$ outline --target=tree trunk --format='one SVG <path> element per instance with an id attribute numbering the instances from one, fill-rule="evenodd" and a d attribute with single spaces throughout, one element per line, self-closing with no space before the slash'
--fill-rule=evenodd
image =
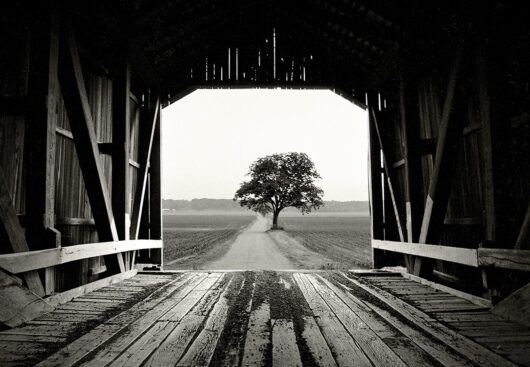
<path id="1" fill-rule="evenodd" d="M 279 211 L 275 211 L 274 213 L 273 211 L 273 222 L 272 229 L 274 230 L 278 229 L 278 221 Z"/>

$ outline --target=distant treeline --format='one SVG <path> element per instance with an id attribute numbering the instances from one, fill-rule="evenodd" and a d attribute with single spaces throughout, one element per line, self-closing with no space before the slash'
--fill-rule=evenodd
<path id="1" fill-rule="evenodd" d="M 230 199 L 214 199 L 200 198 L 202 199 L 183 200 L 163 199 L 163 208 L 169 210 L 184 211 L 188 210 L 203 211 L 209 210 L 212 211 L 225 211 L 242 212 L 247 210 L 241 207 L 238 203 Z M 319 212 L 369 212 L 368 201 L 325 201 L 324 206 L 320 208 Z M 297 211 L 293 208 L 287 208 L 286 211 Z"/>

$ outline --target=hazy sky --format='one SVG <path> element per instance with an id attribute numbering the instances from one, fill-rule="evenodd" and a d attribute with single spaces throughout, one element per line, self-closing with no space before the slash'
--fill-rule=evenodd
<path id="1" fill-rule="evenodd" d="M 251 163 L 258 158 L 269 154 L 295 151 L 308 153 L 323 179 L 318 183 L 324 191 L 324 200 L 368 200 L 367 167 L 367 118 L 365 112 L 348 101 L 330 91 L 318 90 L 199 90 L 164 109 L 162 115 L 162 141 L 163 197 L 170 199 L 217 198 L 232 198 L 240 183 L 248 178 L 246 174 Z"/>

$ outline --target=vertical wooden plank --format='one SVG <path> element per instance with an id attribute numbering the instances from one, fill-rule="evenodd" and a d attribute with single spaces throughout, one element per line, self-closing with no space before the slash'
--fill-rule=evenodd
<path id="1" fill-rule="evenodd" d="M 31 183 L 31 190 L 26 190 L 26 201 L 31 204 L 26 206 L 25 216 L 27 241 L 32 249 L 42 249 L 56 246 L 57 240 L 60 244 L 60 233 L 54 229 L 55 201 L 55 164 L 57 116 L 56 109 L 59 92 L 57 76 L 59 52 L 59 28 L 58 11 L 56 1 L 51 0 L 44 2 L 33 9 L 34 13 L 32 19 L 30 60 L 28 92 L 31 103 L 27 115 L 25 137 L 25 164 L 26 181 Z"/>
<path id="2" fill-rule="evenodd" d="M 109 194 L 104 174 L 99 157 L 99 151 L 92 117 L 88 102 L 86 89 L 78 53 L 77 44 L 71 27 L 69 25 L 66 36 L 66 44 L 60 55 L 60 67 L 59 79 L 70 124 L 74 138 L 74 142 L 94 218 L 98 235 L 100 241 L 118 241 L 119 238 L 114 220 Z M 119 269 L 122 273 L 125 269 L 122 255 L 118 254 L 117 259 Z"/>
<path id="3" fill-rule="evenodd" d="M 484 236 L 484 240 L 488 242 L 495 241 L 496 226 L 495 213 L 495 199 L 493 175 L 493 153 L 490 118 L 490 102 L 485 61 L 483 36 L 477 34 L 475 43 L 476 45 L 476 66 L 477 90 L 479 98 L 479 104 L 481 151 L 481 168 L 483 201 L 483 209 L 484 215 L 483 220 Z"/>
<path id="4" fill-rule="evenodd" d="M 417 102 L 417 91 L 412 85 L 412 75 L 401 70 L 400 77 L 399 97 L 400 99 L 400 118 L 403 135 L 403 147 L 405 163 L 405 186 L 406 224 L 407 242 L 414 242 L 418 241 L 420 232 L 423 209 L 422 189 L 423 185 L 422 179 L 421 158 L 419 147 L 420 143 L 419 133 L 420 129 L 418 121 L 419 117 L 419 108 Z M 414 257 L 405 254 L 406 265 L 409 272 L 413 272 Z"/>
<path id="5" fill-rule="evenodd" d="M 116 226 L 118 236 L 120 240 L 129 240 L 130 212 L 130 178 L 129 167 L 130 133 L 130 67 L 128 61 L 126 60 L 120 64 L 118 68 L 121 73 L 116 76 L 113 82 L 113 102 L 112 141 L 113 145 L 112 164 L 112 205 Z"/>
<path id="6" fill-rule="evenodd" d="M 162 214 L 162 210 L 161 165 L 161 116 L 160 105 L 158 105 L 159 110 L 157 116 L 157 121 L 155 131 L 153 137 L 152 148 L 150 160 L 150 183 L 149 187 L 150 191 L 150 235 L 151 239 L 163 239 Z M 152 259 L 163 267 L 163 248 L 159 250 L 155 250 Z"/>
<path id="7" fill-rule="evenodd" d="M 405 165 L 406 185 L 406 211 L 407 221 L 406 225 L 408 242 L 416 242 L 419 238 L 422 216 L 420 212 L 422 208 L 422 204 L 421 191 L 422 191 L 421 158 L 419 147 L 420 143 L 418 117 L 419 119 L 419 109 L 417 103 L 417 91 L 413 88 L 412 83 L 411 76 L 400 74 L 400 113 L 403 135 L 403 141 Z M 409 78 L 407 81 L 404 80 L 405 76 Z"/>
<path id="8" fill-rule="evenodd" d="M 372 114 L 367 110 L 369 129 L 369 183 L 370 205 L 371 229 L 371 235 L 372 239 L 384 239 L 383 218 L 383 199 L 382 195 L 383 191 L 381 176 L 381 154 L 376 133 Z M 372 249 L 372 266 L 376 268 L 384 265 L 380 263 L 380 257 L 378 253 L 378 250 Z M 368 105 L 370 105 L 376 101 L 376 95 L 370 94 L 368 98 Z"/>

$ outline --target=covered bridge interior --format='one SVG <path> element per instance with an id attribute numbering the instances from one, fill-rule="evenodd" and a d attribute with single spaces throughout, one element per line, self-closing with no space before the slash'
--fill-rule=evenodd
<path id="1" fill-rule="evenodd" d="M 439 282 L 498 303 L 510 296 L 525 300 L 513 318 L 528 321 L 530 254 L 530 58 L 528 54 L 530 32 L 523 11 L 511 1 L 484 1 L 479 8 L 470 2 L 330 0 L 168 1 L 163 0 L 63 1 L 6 1 L 0 16 L 0 231 L 1 323 L 14 327 L 40 313 L 26 304 L 53 304 L 104 284 L 106 279 L 131 275 L 138 266 L 162 266 L 162 245 L 160 145 L 160 109 L 198 88 L 328 88 L 368 110 L 370 127 L 370 190 L 373 268 L 403 265 L 411 275 Z"/>

